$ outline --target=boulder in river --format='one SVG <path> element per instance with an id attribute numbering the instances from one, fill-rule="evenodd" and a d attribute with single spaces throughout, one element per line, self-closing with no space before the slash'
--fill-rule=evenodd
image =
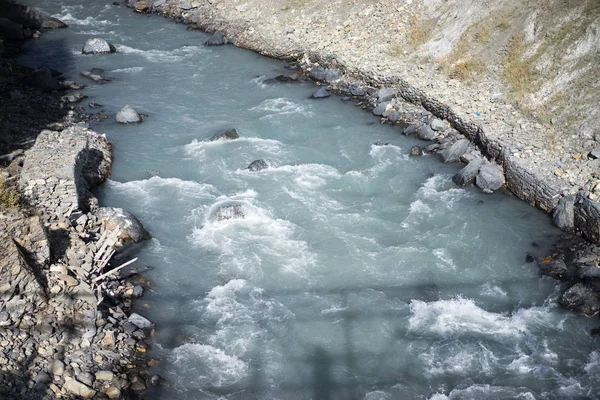
<path id="1" fill-rule="evenodd" d="M 441 152 L 441 156 L 445 164 L 446 163 L 450 163 L 459 161 L 461 156 L 468 150 L 470 142 L 466 139 L 459 139 L 450 146 Z"/>
<path id="2" fill-rule="evenodd" d="M 319 81 L 323 82 L 332 83 L 339 80 L 342 74 L 339 70 L 333 69 L 326 69 L 320 66 L 312 69 L 309 73 L 310 78 Z"/>
<path id="3" fill-rule="evenodd" d="M 120 242 L 119 244 L 122 246 L 127 243 L 136 243 L 150 238 L 150 235 L 137 218 L 129 212 L 120 208 L 102 207 L 97 211 L 96 215 L 99 221 L 107 230 L 116 231 Z"/>
<path id="4" fill-rule="evenodd" d="M 554 224 L 559 228 L 565 231 L 572 232 L 575 228 L 574 221 L 574 217 L 575 195 L 570 195 L 564 197 L 559 200 L 558 204 L 554 210 L 552 215 Z"/>
<path id="5" fill-rule="evenodd" d="M 281 74 L 276 76 L 272 78 L 267 79 L 262 82 L 264 84 L 268 84 L 287 83 L 298 82 L 300 79 L 300 75 L 299 77 L 298 73 L 294 73 L 290 75 L 285 75 Z"/>
<path id="6" fill-rule="evenodd" d="M 135 123 L 141 123 L 143 120 L 139 113 L 129 105 L 125 105 L 116 115 L 116 119 L 118 123 L 124 124 Z"/>
<path id="7" fill-rule="evenodd" d="M 568 278 L 568 269 L 566 264 L 563 259 L 557 258 L 558 259 L 547 260 L 543 260 L 539 263 L 539 267 L 541 274 L 551 277 L 558 280 L 564 280 Z"/>
<path id="8" fill-rule="evenodd" d="M 247 169 L 254 172 L 262 170 L 268 168 L 268 164 L 263 160 L 262 159 L 258 159 L 249 164 L 246 168 Z"/>
<path id="9" fill-rule="evenodd" d="M 417 127 L 414 125 L 410 125 L 403 129 L 402 133 L 407 136 L 414 134 L 417 132 Z"/>
<path id="10" fill-rule="evenodd" d="M 234 219 L 244 219 L 246 216 L 246 212 L 241 204 L 227 204 L 229 205 L 224 205 L 217 208 L 212 212 L 209 218 L 212 221 L 220 221 Z"/>
<path id="11" fill-rule="evenodd" d="M 331 95 L 327 89 L 323 87 L 321 87 L 311 95 L 311 98 L 316 99 L 320 99 L 330 97 Z"/>
<path id="12" fill-rule="evenodd" d="M 481 166 L 478 174 L 476 178 L 476 185 L 486 193 L 490 193 L 502 187 L 505 183 L 505 179 L 503 171 L 501 166 L 495 163 L 486 163 Z"/>
<path id="13" fill-rule="evenodd" d="M 435 138 L 436 134 L 434 130 L 428 125 L 422 125 L 417 131 L 417 135 L 420 139 L 425 140 L 432 140 Z"/>
<path id="14" fill-rule="evenodd" d="M 225 140 L 232 140 L 239 139 L 240 136 L 237 130 L 238 129 L 233 128 L 222 132 L 218 133 L 214 135 L 209 139 L 210 141 Z"/>
<path id="15" fill-rule="evenodd" d="M 56 78 L 54 77 L 49 67 L 43 66 L 29 73 L 21 78 L 21 82 L 26 85 L 34 87 L 39 89 L 44 92 L 48 92 L 59 89 L 59 84 Z"/>
<path id="16" fill-rule="evenodd" d="M 561 296 L 560 303 L 566 308 L 572 311 L 584 314 L 591 317 L 598 317 L 600 314 L 600 300 L 593 286 L 582 283 L 577 283 L 571 287 Z"/>
<path id="17" fill-rule="evenodd" d="M 116 47 L 104 39 L 100 38 L 91 38 L 93 39 L 88 39 L 82 49 L 82 54 L 95 54 L 112 53 L 116 52 Z"/>
<path id="18" fill-rule="evenodd" d="M 421 148 L 417 145 L 414 145 L 410 150 L 409 156 L 412 157 L 422 156 L 423 154 L 423 152 Z"/>
<path id="19" fill-rule="evenodd" d="M 219 31 L 215 31 L 211 36 L 205 43 L 206 46 L 220 46 L 226 44 L 227 44 L 227 40 L 223 34 L 223 33 Z"/>
<path id="20" fill-rule="evenodd" d="M 92 71 L 80 71 L 80 76 L 84 77 L 93 81 L 96 83 L 101 84 L 107 83 L 113 80 L 111 78 L 104 76 L 100 73 L 99 73 Z"/>
<path id="21" fill-rule="evenodd" d="M 390 103 L 388 102 L 383 102 L 379 104 L 373 109 L 372 113 L 377 116 L 381 116 L 386 112 L 387 108 Z"/>
<path id="22" fill-rule="evenodd" d="M 483 159 L 477 158 L 470 162 L 463 168 L 452 177 L 452 181 L 458 186 L 464 186 L 473 182 L 478 174 L 480 169 L 484 162 Z"/>

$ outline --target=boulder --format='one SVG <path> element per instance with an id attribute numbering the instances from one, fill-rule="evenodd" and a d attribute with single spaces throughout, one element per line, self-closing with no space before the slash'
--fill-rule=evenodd
<path id="1" fill-rule="evenodd" d="M 246 168 L 247 169 L 251 171 L 259 171 L 268 168 L 268 164 L 263 160 L 262 159 L 258 159 L 249 164 Z"/>
<path id="2" fill-rule="evenodd" d="M 472 161 L 459 171 L 452 177 L 452 181 L 458 186 L 464 186 L 473 182 L 478 174 L 480 169 L 484 162 L 483 159 L 477 158 Z"/>
<path id="3" fill-rule="evenodd" d="M 55 18 L 44 12 L 39 11 L 41 16 L 42 21 L 41 22 L 41 28 L 44 29 L 58 29 L 67 28 L 68 26 L 67 24 Z"/>
<path id="4" fill-rule="evenodd" d="M 246 212 L 241 204 L 230 204 L 221 206 L 212 211 L 209 220 L 214 221 L 220 221 L 234 219 L 244 219 L 246 216 Z"/>
<path id="5" fill-rule="evenodd" d="M 587 239 L 595 243 L 600 242 L 600 203 L 589 199 L 583 191 L 581 191 L 577 194 L 574 209 L 574 219 L 575 225 Z"/>
<path id="6" fill-rule="evenodd" d="M 116 115 L 116 119 L 118 123 L 124 124 L 135 123 L 141 123 L 143 120 L 139 113 L 135 110 L 129 105 L 125 105 Z"/>
<path id="7" fill-rule="evenodd" d="M 12 21 L 6 18 L 0 18 L 0 38 L 15 40 L 20 40 L 24 39 L 23 26 Z"/>
<path id="8" fill-rule="evenodd" d="M 436 118 L 432 120 L 430 124 L 432 130 L 433 129 L 435 131 L 443 131 L 445 130 L 449 127 L 448 123 L 442 120 Z"/>
<path id="9" fill-rule="evenodd" d="M 470 142 L 466 139 L 460 139 L 453 143 L 452 145 L 441 152 L 441 156 L 444 162 L 444 163 L 448 163 L 455 162 L 459 161 L 461 156 L 468 150 Z"/>
<path id="10" fill-rule="evenodd" d="M 127 211 L 120 208 L 105 207 L 101 207 L 96 214 L 99 221 L 107 230 L 116 231 L 120 242 L 118 245 L 123 246 L 124 244 L 133 242 L 136 243 L 150 238 L 150 235 L 137 218 Z"/>
<path id="11" fill-rule="evenodd" d="M 566 308 L 572 311 L 584 314 L 591 317 L 598 317 L 600 314 L 600 300 L 593 286 L 582 283 L 577 283 L 570 288 L 561 296 L 560 303 Z"/>
<path id="12" fill-rule="evenodd" d="M 382 116 L 385 112 L 389 104 L 389 102 L 381 102 L 383 103 L 379 103 L 373 110 L 372 113 L 377 116 Z"/>
<path id="13" fill-rule="evenodd" d="M 320 66 L 314 68 L 310 71 L 309 76 L 312 79 L 319 81 L 331 83 L 336 81 L 340 79 L 342 75 L 340 71 L 335 69 L 326 69 Z"/>
<path id="14" fill-rule="evenodd" d="M 116 52 L 115 46 L 104 39 L 100 38 L 91 38 L 93 39 L 88 39 L 82 49 L 82 54 L 95 54 L 112 53 Z"/>
<path id="15" fill-rule="evenodd" d="M 237 130 L 238 129 L 233 128 L 223 132 L 215 134 L 209 139 L 210 141 L 225 140 L 234 140 L 239 138 L 240 136 Z"/>
<path id="16" fill-rule="evenodd" d="M 377 101 L 380 102 L 387 102 L 393 99 L 396 94 L 396 90 L 391 88 L 383 88 L 378 90 L 377 95 Z"/>
<path id="17" fill-rule="evenodd" d="M 29 73 L 21 78 L 21 82 L 26 85 L 34 87 L 39 89 L 44 92 L 48 92 L 59 89 L 59 84 L 57 80 L 53 75 L 51 69 L 45 66 L 43 66 Z"/>
<path id="18" fill-rule="evenodd" d="M 355 85 L 353 85 L 349 90 L 350 94 L 353 96 L 362 97 L 360 96 L 365 96 L 367 93 L 366 89 L 360 87 Z"/>
<path id="19" fill-rule="evenodd" d="M 331 95 L 328 90 L 323 87 L 321 87 L 311 95 L 311 98 L 316 99 L 327 98 L 331 96 Z"/>
<path id="20" fill-rule="evenodd" d="M 220 46 L 226 44 L 227 44 L 227 40 L 224 36 L 222 32 L 218 31 L 215 31 L 211 36 L 205 43 L 206 46 Z"/>
<path id="21" fill-rule="evenodd" d="M 544 260 L 539 263 L 539 268 L 542 275 L 544 275 L 554 278 L 552 279 L 563 280 L 568 277 L 568 269 L 566 263 L 561 259 L 552 259 L 554 260 L 546 261 Z"/>
<path id="22" fill-rule="evenodd" d="M 274 77 L 275 78 L 270 78 L 263 81 L 263 84 L 272 84 L 283 83 L 298 82 L 300 77 L 296 74 L 288 75 L 286 75 L 281 74 Z"/>
<path id="23" fill-rule="evenodd" d="M 80 382 L 75 379 L 71 379 L 64 382 L 63 389 L 72 394 L 78 396 L 85 399 L 89 399 L 95 396 L 96 391 L 84 384 Z"/>
<path id="24" fill-rule="evenodd" d="M 128 322 L 132 323 L 140 329 L 150 328 L 153 325 L 149 320 L 142 316 L 136 313 L 132 313 L 128 318 Z"/>
<path id="25" fill-rule="evenodd" d="M 428 125 L 422 125 L 417 131 L 417 137 L 423 140 L 432 140 L 435 138 L 436 134 L 434 130 Z"/>
<path id="26" fill-rule="evenodd" d="M 409 156 L 412 157 L 421 156 L 423 155 L 423 151 L 422 150 L 419 146 L 415 145 L 410 150 Z"/>
<path id="27" fill-rule="evenodd" d="M 84 77 L 93 81 L 96 83 L 101 84 L 107 83 L 113 80 L 111 79 L 113 78 L 106 77 L 98 73 L 91 71 L 82 71 L 81 73 L 80 71 L 80 76 Z"/>
<path id="28" fill-rule="evenodd" d="M 502 168 L 501 166 L 495 163 L 486 163 L 481 166 L 478 174 L 475 181 L 477 186 L 485 192 L 490 193 L 502 187 L 505 183 L 505 179 Z"/>
<path id="29" fill-rule="evenodd" d="M 554 224 L 559 228 L 565 231 L 571 232 L 575 230 L 574 215 L 575 195 L 571 195 L 563 197 L 559 200 L 558 204 L 554 210 L 552 216 Z"/>
<path id="30" fill-rule="evenodd" d="M 403 129 L 402 133 L 407 136 L 414 134 L 417 132 L 417 127 L 414 125 L 410 125 Z"/>

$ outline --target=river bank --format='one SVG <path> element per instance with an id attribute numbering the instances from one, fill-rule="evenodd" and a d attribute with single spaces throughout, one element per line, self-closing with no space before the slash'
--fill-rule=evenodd
<path id="1" fill-rule="evenodd" d="M 85 98 L 77 92 L 84 86 L 61 78 L 60 73 L 41 65 L 34 71 L 15 62 L 24 39 L 41 36 L 37 29 L 67 27 L 63 23 L 38 10 L 9 1 L 0 3 L 5 25 L 27 34 L 20 37 L 7 37 L 4 30 L 3 53 L 0 57 L 1 74 L 0 121 L 2 160 L 0 226 L 0 397 L 7 399 L 106 398 L 134 398 L 150 384 L 151 377 L 145 377 L 151 322 L 131 311 L 134 299 L 143 295 L 144 289 L 137 282 L 136 266 L 125 273 L 119 266 L 132 263 L 115 254 L 127 243 L 143 239 L 145 230 L 134 217 L 118 209 L 100 207 L 91 189 L 105 181 L 110 174 L 112 161 L 112 147 L 105 137 L 87 129 L 89 118 L 77 104 Z"/>

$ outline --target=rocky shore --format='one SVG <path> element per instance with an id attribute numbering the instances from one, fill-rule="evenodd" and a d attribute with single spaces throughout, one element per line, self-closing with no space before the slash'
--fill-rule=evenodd
<path id="1" fill-rule="evenodd" d="M 206 45 L 233 44 L 267 56 L 286 60 L 298 66 L 303 74 L 323 86 L 313 97 L 325 97 L 323 89 L 341 94 L 347 100 L 354 100 L 380 118 L 382 123 L 395 125 L 404 135 L 414 135 L 430 144 L 421 149 L 411 149 L 411 155 L 436 154 L 445 162 L 461 162 L 466 165 L 452 180 L 459 186 L 474 183 L 487 194 L 504 187 L 517 197 L 552 215 L 554 223 L 567 233 L 554 255 L 543 260 L 576 260 L 575 253 L 588 259 L 585 275 L 574 273 L 566 279 L 561 304 L 574 311 L 597 317 L 600 309 L 600 292 L 598 288 L 599 255 L 595 244 L 600 243 L 600 204 L 597 200 L 600 187 L 598 172 L 600 160 L 595 154 L 596 142 L 580 135 L 558 134 L 559 127 L 548 126 L 526 116 L 512 105 L 494 82 L 486 87 L 491 91 L 474 93 L 473 88 L 453 79 L 440 79 L 440 74 L 429 66 L 411 61 L 395 59 L 377 48 L 376 43 L 363 40 L 365 35 L 374 40 L 361 26 L 361 16 L 371 18 L 378 33 L 394 35 L 392 20 L 397 15 L 400 26 L 419 11 L 424 11 L 421 2 L 412 2 L 388 8 L 378 2 L 368 5 L 352 2 L 349 10 L 320 2 L 288 2 L 273 4 L 255 1 L 127 0 L 126 5 L 141 13 L 156 13 L 187 24 L 189 29 L 197 29 L 213 34 Z M 286 82 L 297 80 L 296 74 L 273 79 Z M 554 277 L 541 263 L 541 272 Z M 349 32 L 356 35 L 343 41 L 340 32 L 347 38 Z M 410 47 L 406 40 L 401 46 Z M 555 143 L 548 145 L 549 137 Z M 571 234 L 583 236 L 584 240 Z"/>
<path id="2" fill-rule="evenodd" d="M 0 96 L 1 157 L 0 254 L 0 398 L 5 399 L 54 399 L 58 398 L 137 399 L 148 385 L 161 383 L 160 377 L 146 377 L 147 356 L 153 324 L 145 318 L 131 311 L 133 301 L 145 292 L 134 260 L 123 259 L 118 252 L 126 245 L 149 238 L 149 234 L 135 217 L 122 209 L 100 207 L 91 189 L 103 182 L 110 174 L 112 162 L 112 147 L 105 137 L 88 129 L 85 117 L 75 103 L 83 98 L 79 93 L 66 91 L 82 89 L 82 85 L 60 79 L 60 73 L 42 66 L 33 71 L 14 62 L 23 39 L 40 36 L 38 29 L 66 26 L 38 10 L 5 0 L 0 3 L 4 25 L 24 34 L 11 37 L 1 30 L 4 51 L 1 57 Z"/>

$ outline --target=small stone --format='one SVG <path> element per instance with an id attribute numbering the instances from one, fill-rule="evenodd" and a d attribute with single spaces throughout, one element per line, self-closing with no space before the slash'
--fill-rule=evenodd
<path id="1" fill-rule="evenodd" d="M 114 377 L 114 373 L 110 371 L 99 371 L 95 373 L 95 379 L 99 381 L 112 381 Z"/>
<path id="2" fill-rule="evenodd" d="M 105 393 L 108 398 L 113 399 L 117 399 L 121 398 L 121 391 L 117 388 L 113 386 L 109 386 L 106 390 Z"/>
<path id="3" fill-rule="evenodd" d="M 96 391 L 84 384 L 80 382 L 75 379 L 71 379 L 66 381 L 63 387 L 66 391 L 75 395 L 80 396 L 85 399 L 89 399 L 93 397 L 96 393 Z"/>
<path id="4" fill-rule="evenodd" d="M 66 274 L 62 274 L 57 278 L 65 282 L 66 285 L 70 287 L 79 285 L 79 281 L 73 277 L 69 275 Z"/>

